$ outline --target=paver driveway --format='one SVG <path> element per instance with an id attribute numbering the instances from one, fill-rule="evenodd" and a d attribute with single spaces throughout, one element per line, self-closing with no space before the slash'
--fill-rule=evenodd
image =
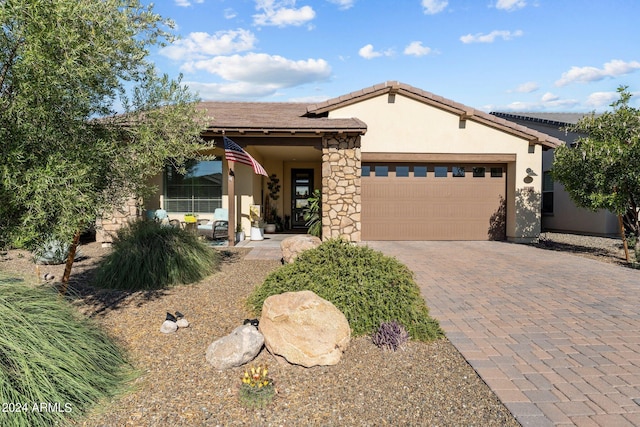
<path id="1" fill-rule="evenodd" d="M 501 242 L 366 242 L 371 247 L 397 258 L 411 268 L 434 317 L 438 319 L 447 336 L 523 426 L 565 425 L 610 426 L 640 425 L 640 271 L 625 268 L 568 254 Z"/>

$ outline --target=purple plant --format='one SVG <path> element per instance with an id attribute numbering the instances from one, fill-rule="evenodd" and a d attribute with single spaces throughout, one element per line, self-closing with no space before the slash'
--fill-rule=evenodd
<path id="1" fill-rule="evenodd" d="M 376 346 L 390 350 L 395 351 L 403 344 L 409 340 L 409 335 L 405 328 L 396 321 L 382 322 L 378 330 L 378 331 L 373 334 L 372 339 L 373 342 Z"/>

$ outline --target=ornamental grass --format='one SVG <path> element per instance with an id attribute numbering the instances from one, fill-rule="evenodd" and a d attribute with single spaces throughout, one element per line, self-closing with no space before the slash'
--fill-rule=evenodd
<path id="1" fill-rule="evenodd" d="M 134 222 L 119 230 L 113 244 L 113 250 L 98 269 L 94 283 L 96 287 L 105 289 L 140 290 L 154 290 L 180 284 L 194 283 L 217 271 L 220 263 L 220 257 L 217 251 L 209 247 L 194 234 L 186 230 L 163 225 L 153 221 L 141 220 Z"/>
<path id="2" fill-rule="evenodd" d="M 0 276 L 0 376 L 0 402 L 3 406 L 0 412 L 0 425 L 9 427 L 66 425 L 102 399 L 114 396 L 125 389 L 127 381 L 133 379 L 135 372 L 128 363 L 123 353 L 95 324 L 80 316 L 74 307 L 52 288 L 40 286 L 32 286 L 16 279 Z"/>

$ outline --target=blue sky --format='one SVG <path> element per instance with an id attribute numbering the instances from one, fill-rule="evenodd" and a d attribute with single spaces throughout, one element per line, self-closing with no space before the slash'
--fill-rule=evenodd
<path id="1" fill-rule="evenodd" d="M 640 0 L 219 0 L 161 0 L 155 3 L 155 12 L 174 21 L 180 39 L 165 48 L 153 50 L 151 58 L 162 72 L 174 77 L 183 72 L 183 80 L 205 100 L 284 102 L 318 102 L 390 80 L 396 80 L 484 111 L 558 111 L 567 112 L 604 111 L 616 97 L 616 87 L 626 84 L 635 95 L 632 104 L 640 107 Z"/>

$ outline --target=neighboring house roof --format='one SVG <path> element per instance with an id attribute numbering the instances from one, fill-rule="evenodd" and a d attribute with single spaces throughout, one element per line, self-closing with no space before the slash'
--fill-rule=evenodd
<path id="1" fill-rule="evenodd" d="M 311 117 L 305 116 L 307 109 L 305 103 L 285 103 L 275 102 L 271 103 L 251 102 L 200 102 L 199 107 L 205 109 L 211 121 L 207 131 L 216 133 L 231 132 L 242 134 L 262 134 L 283 133 L 287 134 L 306 133 L 319 134 L 328 132 L 333 133 L 353 133 L 364 134 L 367 128 L 366 124 L 357 118 L 349 118 L 335 119 Z"/>
<path id="2" fill-rule="evenodd" d="M 493 115 L 486 113 L 434 94 L 397 81 L 387 81 L 387 82 L 376 85 L 319 103 L 307 106 L 307 113 L 311 116 L 322 116 L 333 110 L 384 94 L 400 94 L 423 103 L 448 111 L 459 116 L 461 120 L 471 120 L 526 139 L 533 144 L 539 144 L 545 147 L 554 148 L 564 143 L 556 138 Z"/>
<path id="3" fill-rule="evenodd" d="M 556 112 L 552 113 L 544 112 L 513 112 L 509 113 L 505 112 L 491 112 L 490 114 L 509 120 L 523 120 L 546 124 L 560 127 L 572 124 L 576 124 L 582 118 L 591 114 L 592 113 L 566 113 Z"/>

